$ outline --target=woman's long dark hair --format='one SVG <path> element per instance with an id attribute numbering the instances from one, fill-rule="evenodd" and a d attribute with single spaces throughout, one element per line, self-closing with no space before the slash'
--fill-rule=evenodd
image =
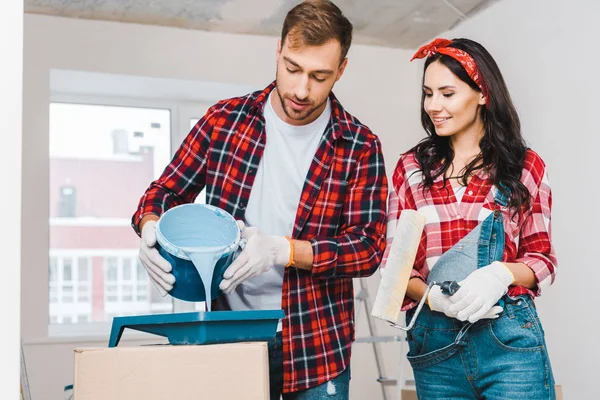
<path id="1" fill-rule="evenodd" d="M 502 75 L 495 61 L 486 49 L 478 43 L 468 39 L 453 39 L 450 46 L 467 52 L 474 60 L 478 67 L 484 83 L 487 87 L 488 97 L 486 106 L 481 107 L 481 115 L 484 126 L 484 134 L 479 144 L 481 151 L 479 155 L 465 167 L 464 173 L 459 177 L 459 182 L 466 186 L 468 178 L 478 170 L 484 169 L 498 188 L 506 193 L 506 187 L 509 191 L 509 206 L 517 214 L 529 205 L 531 195 L 525 186 L 520 181 L 524 159 L 527 148 L 522 136 L 519 118 Z M 423 190 L 430 190 L 436 178 L 443 174 L 445 185 L 448 178 L 446 174 L 454 158 L 454 152 L 447 137 L 438 136 L 431 120 L 424 108 L 425 93 L 423 92 L 421 103 L 421 121 L 428 136 L 408 152 L 413 152 L 423 175 Z M 426 70 L 430 64 L 437 61 L 449 68 L 451 72 L 475 90 L 482 92 L 458 61 L 449 56 L 437 53 L 427 58 L 424 68 L 423 81 Z"/>

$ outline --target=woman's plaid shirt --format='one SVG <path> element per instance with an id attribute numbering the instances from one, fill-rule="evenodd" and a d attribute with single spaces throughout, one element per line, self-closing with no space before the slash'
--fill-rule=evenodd
<path id="1" fill-rule="evenodd" d="M 483 170 L 479 170 L 471 179 L 466 189 L 461 202 L 457 201 L 449 181 L 445 185 L 442 177 L 437 178 L 431 190 L 424 192 L 421 187 L 422 175 L 413 153 L 400 157 L 393 175 L 393 187 L 389 196 L 387 240 L 388 244 L 382 265 L 385 263 L 400 214 L 403 209 L 417 210 L 426 216 L 426 223 L 411 276 L 426 280 L 439 257 L 448 250 L 493 212 L 495 205 L 494 200 L 496 188 Z M 521 286 L 510 286 L 508 294 L 512 296 L 526 294 L 532 297 L 538 296 L 555 281 L 557 269 L 557 261 L 551 238 L 551 217 L 552 195 L 545 164 L 540 156 L 531 150 L 527 150 L 523 165 L 521 181 L 531 193 L 531 205 L 521 218 L 512 218 L 513 211 L 505 207 L 500 208 L 503 215 L 505 234 L 504 262 L 521 262 L 530 267 L 534 273 L 537 284 L 533 291 Z M 403 309 L 410 309 L 417 303 L 406 297 L 404 301 Z"/>

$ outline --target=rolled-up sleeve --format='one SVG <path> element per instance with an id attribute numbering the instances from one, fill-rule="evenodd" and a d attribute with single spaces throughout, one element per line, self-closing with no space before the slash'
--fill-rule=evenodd
<path id="1" fill-rule="evenodd" d="M 385 247 L 386 221 L 386 204 L 388 187 L 381 145 L 378 139 L 374 138 L 359 158 L 348 182 L 348 189 L 345 199 L 339 199 L 344 202 L 342 212 L 344 223 L 340 235 L 333 237 L 316 236 L 310 240 L 312 245 L 313 253 L 313 276 L 326 279 L 334 277 L 347 277 L 354 278 L 372 275 L 378 269 Z"/>
<path id="2" fill-rule="evenodd" d="M 551 190 L 546 169 L 541 160 L 536 160 L 529 171 L 529 175 L 522 178 L 527 187 L 534 186 L 535 190 L 529 189 L 532 195 L 531 204 L 531 209 L 522 225 L 516 261 L 525 264 L 534 272 L 537 286 L 533 291 L 538 296 L 554 282 L 557 270 L 557 260 L 551 237 L 551 218 L 552 196 Z"/>
<path id="3" fill-rule="evenodd" d="M 205 186 L 206 176 L 207 153 L 210 143 L 210 137 L 215 121 L 218 117 L 219 103 L 209 109 L 189 133 L 177 151 L 169 164 L 158 179 L 152 182 L 140 199 L 136 210 L 131 219 L 131 225 L 139 236 L 139 223 L 145 215 L 153 214 L 159 216 L 167 210 L 177 205 L 192 202 Z"/>

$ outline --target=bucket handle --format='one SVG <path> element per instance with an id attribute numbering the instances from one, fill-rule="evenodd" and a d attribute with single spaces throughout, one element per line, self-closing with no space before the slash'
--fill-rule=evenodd
<path id="1" fill-rule="evenodd" d="M 241 238 L 238 243 L 236 251 L 234 253 L 233 259 L 237 258 L 245 247 L 248 241 L 249 240 L 245 238 Z"/>

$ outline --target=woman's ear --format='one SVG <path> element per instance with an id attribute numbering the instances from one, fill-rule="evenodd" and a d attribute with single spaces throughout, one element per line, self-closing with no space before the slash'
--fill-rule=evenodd
<path id="1" fill-rule="evenodd" d="M 480 95 L 479 99 L 478 104 L 483 106 L 484 105 L 487 103 L 487 97 L 482 94 L 484 93 L 480 93 Z"/>

